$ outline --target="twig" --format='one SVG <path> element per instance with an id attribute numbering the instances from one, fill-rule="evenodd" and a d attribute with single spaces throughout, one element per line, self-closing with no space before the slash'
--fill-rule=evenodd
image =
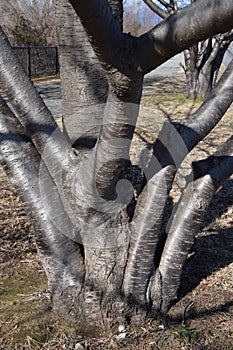
<path id="1" fill-rule="evenodd" d="M 184 308 L 183 314 L 182 317 L 182 325 L 184 325 L 185 327 L 186 323 L 186 315 L 189 310 L 194 306 L 194 302 L 192 301 L 190 301 Z"/>

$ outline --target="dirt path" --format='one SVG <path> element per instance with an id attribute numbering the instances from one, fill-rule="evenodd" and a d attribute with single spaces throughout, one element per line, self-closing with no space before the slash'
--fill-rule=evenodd
<path id="1" fill-rule="evenodd" d="M 171 309 L 171 320 L 168 328 L 165 328 L 159 319 L 149 320 L 143 329 L 127 329 L 125 339 L 120 340 L 118 329 L 114 334 L 103 335 L 99 338 L 94 340 L 92 336 L 101 336 L 96 328 L 88 329 L 63 324 L 50 313 L 46 279 L 37 255 L 33 239 L 33 231 L 17 195 L 0 169 L 0 184 L 1 190 L 0 201 L 0 349 L 4 350 L 23 349 L 76 349 L 115 349 L 214 349 L 233 349 L 233 194 L 233 178 L 229 179 L 217 194 L 207 214 L 184 269 L 182 287 L 180 291 L 181 301 Z M 131 154 L 133 161 L 136 161 L 145 145 L 151 145 L 165 117 L 174 118 L 181 117 L 194 111 L 200 102 L 186 101 L 183 95 L 184 89 L 184 82 L 176 79 L 165 79 L 147 86 L 144 92 L 142 108 Z M 195 160 L 203 158 L 230 136 L 233 129 L 233 108 L 231 107 L 221 122 L 209 136 L 199 144 L 189 157 L 184 166 Z M 191 301 L 193 306 L 187 314 L 186 324 L 182 325 L 184 309 Z M 174 199 L 178 196 L 183 184 L 178 181 L 174 190 Z"/>

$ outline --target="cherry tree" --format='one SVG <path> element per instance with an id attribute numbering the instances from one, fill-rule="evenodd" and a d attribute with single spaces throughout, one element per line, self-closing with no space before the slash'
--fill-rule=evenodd
<path id="1" fill-rule="evenodd" d="M 86 323 L 97 323 L 107 328 L 126 319 L 132 322 L 141 322 L 151 312 L 159 312 L 164 316 L 177 299 L 182 269 L 206 209 L 216 191 L 233 172 L 233 141 L 232 137 L 209 157 L 193 164 L 193 169 L 186 181 L 186 185 L 179 202 L 168 214 L 166 205 L 176 172 L 185 157 L 218 123 L 231 104 L 233 95 L 233 61 L 227 68 L 211 94 L 192 116 L 179 120 L 165 122 L 153 146 L 153 154 L 147 166 L 141 170 L 131 164 L 129 152 L 138 116 L 144 75 L 157 67 L 178 53 L 218 33 L 224 33 L 232 29 L 233 4 L 228 0 L 199 0 L 173 14 L 141 36 L 137 37 L 122 32 L 123 3 L 119 0 L 54 0 L 60 55 L 63 113 L 63 133 L 17 60 L 3 31 L 0 31 L 0 83 L 9 100 L 8 104 L 0 98 L 0 154 L 5 170 L 17 189 L 33 226 L 38 252 L 47 275 L 53 308 L 62 315 Z M 135 177 L 141 177 L 141 184 L 135 188 Z"/>

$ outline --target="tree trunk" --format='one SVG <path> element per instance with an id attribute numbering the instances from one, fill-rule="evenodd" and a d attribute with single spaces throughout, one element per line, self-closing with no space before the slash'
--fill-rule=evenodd
<path id="1" fill-rule="evenodd" d="M 233 171 L 233 141 L 231 137 L 219 152 L 195 166 L 193 186 L 196 196 L 189 198 L 189 187 L 185 190 L 169 228 L 167 244 L 163 219 L 170 188 L 177 169 L 189 151 L 206 136 L 223 116 L 233 99 L 232 76 L 233 60 L 223 74 L 212 94 L 190 118 L 165 123 L 154 145 L 153 155 L 146 171 L 147 182 L 143 183 L 137 201 L 133 189 L 135 174 L 130 162 L 129 151 L 138 115 L 144 74 L 184 49 L 209 36 L 215 34 L 215 30 L 230 30 L 233 8 L 226 0 L 220 1 L 217 15 L 210 0 L 195 2 L 189 11 L 185 9 L 169 17 L 161 24 L 148 33 L 138 38 L 122 33 L 122 23 L 112 10 L 108 2 L 99 0 L 70 0 L 86 31 L 95 53 L 102 65 L 109 85 L 106 103 L 100 114 L 101 121 L 97 139 L 91 146 L 88 140 L 94 136 L 89 129 L 95 123 L 95 114 L 88 120 L 82 119 L 81 108 L 96 102 L 95 86 L 88 86 L 89 77 L 84 77 L 82 72 L 86 58 L 91 63 L 89 44 L 79 45 L 83 58 L 70 49 L 72 42 L 66 35 L 59 40 L 68 40 L 68 49 L 63 51 L 63 73 L 70 77 L 71 83 L 64 77 L 65 83 L 62 92 L 65 96 L 64 111 L 69 115 L 75 114 L 78 122 L 73 126 L 75 138 L 79 129 L 86 142 L 78 144 L 76 149 L 68 142 L 73 136 L 66 129 L 67 139 L 61 131 L 19 63 L 3 32 L 0 29 L 0 82 L 9 99 L 10 107 L 0 99 L 0 151 L 9 175 L 13 175 L 20 196 L 25 203 L 28 215 L 34 225 L 35 235 L 39 253 L 48 277 L 53 307 L 60 315 L 82 323 L 97 324 L 105 328 L 112 327 L 115 323 L 132 322 L 142 322 L 150 311 L 161 311 L 166 314 L 177 295 L 182 267 L 201 218 L 212 194 Z M 73 23 L 75 16 L 67 2 L 57 1 L 57 11 L 66 22 L 59 22 L 60 28 L 65 25 L 72 38 L 83 43 L 84 33 L 79 23 Z M 73 85 L 77 76 L 74 68 L 71 75 L 64 69 L 76 66 L 72 59 L 77 60 L 77 74 L 81 76 L 81 88 L 77 82 Z M 68 92 L 77 86 L 76 102 L 70 106 Z M 122 1 L 110 1 L 117 13 L 122 15 Z M 206 23 L 200 15 L 203 3 L 211 23 Z M 191 29 L 184 33 L 183 26 L 189 22 L 191 14 L 195 20 Z M 70 19 L 77 31 L 77 37 L 71 33 Z M 167 36 L 174 31 L 176 35 Z M 82 95 L 83 87 L 87 93 Z"/>
<path id="2" fill-rule="evenodd" d="M 62 98 L 63 130 L 70 139 L 72 144 L 80 144 L 86 146 L 91 146 L 95 143 L 98 131 L 96 118 L 99 116 L 93 114 L 93 119 L 86 120 L 84 111 L 85 107 L 95 106 L 101 103 L 106 103 L 108 84 L 101 66 L 87 38 L 86 34 L 80 21 L 74 10 L 68 0 L 56 0 L 54 4 L 59 51 Z M 95 108 L 93 108 L 93 113 L 95 112 Z"/>
<path id="3" fill-rule="evenodd" d="M 95 144 L 101 122 L 101 120 L 98 114 L 99 110 L 98 105 L 106 103 L 108 88 L 108 83 L 103 70 L 90 44 L 84 29 L 77 15 L 68 0 L 55 0 L 54 5 L 59 50 L 60 70 L 62 97 L 63 130 L 75 147 L 80 146 L 91 147 Z M 121 0 L 110 0 L 109 3 L 112 9 L 114 16 L 117 20 L 120 27 L 122 27 L 123 9 Z M 85 112 L 85 108 L 89 109 L 94 106 L 88 114 L 88 121 Z"/>

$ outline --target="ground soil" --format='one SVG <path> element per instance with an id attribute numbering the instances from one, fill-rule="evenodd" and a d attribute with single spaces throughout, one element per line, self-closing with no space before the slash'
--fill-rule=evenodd
<path id="1" fill-rule="evenodd" d="M 195 242 L 184 269 L 180 291 L 180 301 L 172 308 L 166 325 L 155 315 L 142 327 L 137 329 L 129 328 L 122 332 L 115 329 L 113 333 L 103 334 L 98 328 L 77 327 L 65 323 L 51 313 L 46 278 L 37 255 L 33 237 L 33 230 L 15 191 L 1 169 L 0 176 L 0 350 L 24 349 L 133 349 L 144 350 L 155 349 L 233 349 L 233 208 L 233 178 L 229 179 L 216 195 L 207 213 L 201 229 L 197 234 Z M 192 113 L 202 101 L 187 101 L 184 96 L 185 86 L 183 80 L 169 78 L 146 86 L 144 90 L 142 108 L 131 154 L 134 163 L 140 158 L 146 165 L 151 149 L 151 145 L 165 118 L 181 118 Z M 232 134 L 233 124 L 233 108 L 231 107 L 223 119 L 210 135 L 200 143 L 183 164 L 183 171 L 187 170 L 191 161 L 206 157 Z M 173 201 L 177 200 L 184 185 L 180 170 L 177 176 L 177 181 L 172 191 Z"/>

